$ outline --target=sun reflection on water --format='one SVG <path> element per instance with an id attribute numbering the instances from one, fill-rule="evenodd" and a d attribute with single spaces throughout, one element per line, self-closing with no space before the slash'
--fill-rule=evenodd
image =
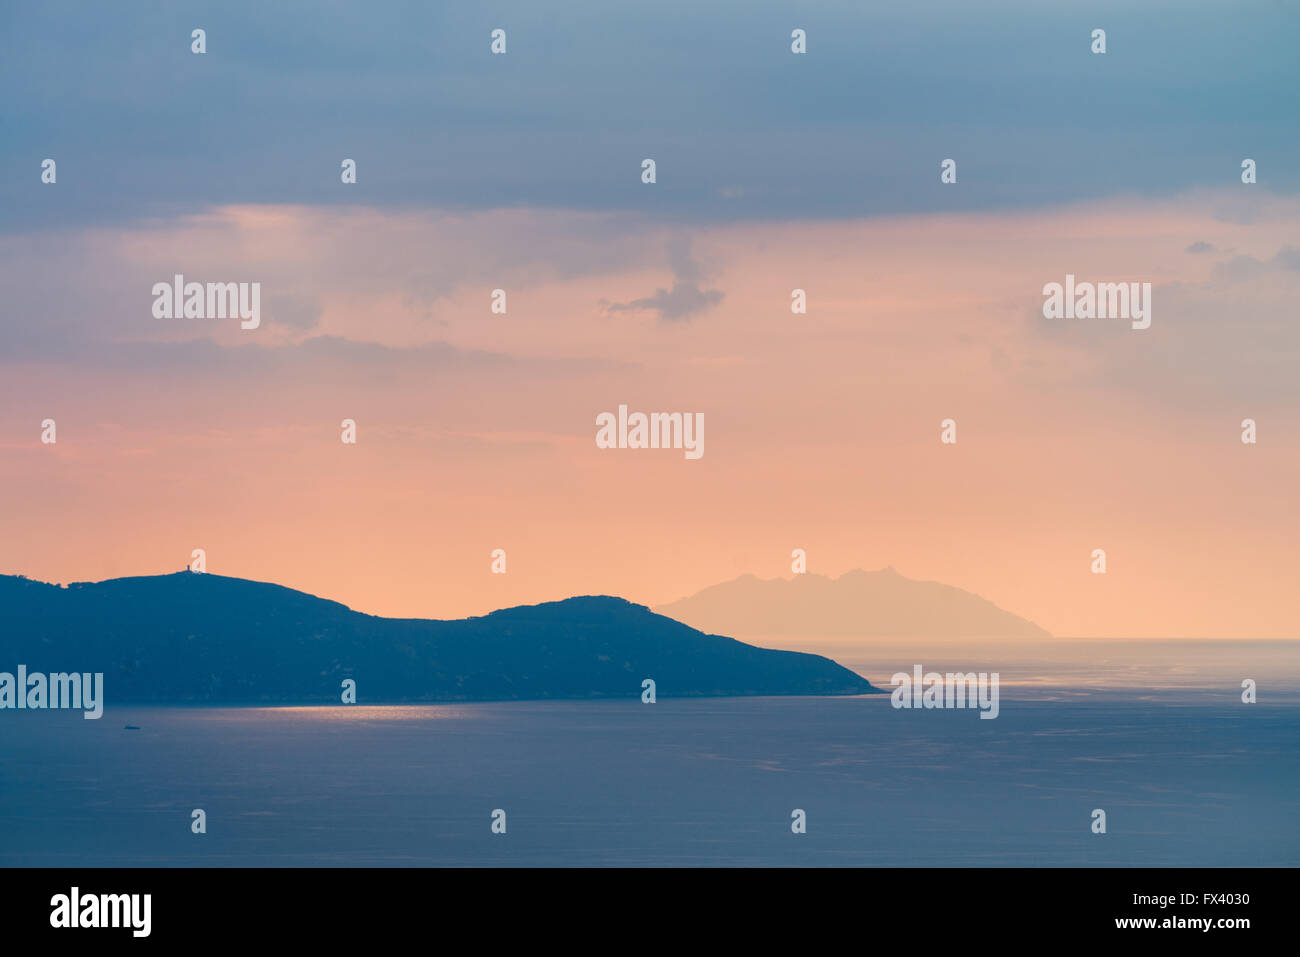
<path id="1" fill-rule="evenodd" d="M 239 709 L 241 716 L 254 719 L 268 716 L 285 717 L 298 721 L 322 723 L 333 722 L 381 721 L 393 722 L 462 719 L 470 716 L 471 708 L 456 704 L 430 704 L 426 705 L 344 705 L 322 706 L 285 706 Z"/>

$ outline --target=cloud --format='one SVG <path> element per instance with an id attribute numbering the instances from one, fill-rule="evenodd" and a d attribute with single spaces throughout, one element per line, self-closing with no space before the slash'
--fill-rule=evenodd
<path id="1" fill-rule="evenodd" d="M 318 324 L 323 310 L 319 300 L 313 297 L 305 297 L 286 294 L 270 296 L 267 307 L 267 320 L 303 329 L 312 329 Z"/>
<path id="2" fill-rule="evenodd" d="M 6 309 L 0 311 L 0 363 L 26 359 L 91 363 L 114 344 L 210 337 L 229 345 L 281 345 L 321 334 L 407 346 L 431 337 L 462 339 L 462 345 L 495 349 L 493 341 L 477 336 L 477 318 L 492 288 L 507 288 L 521 315 L 530 296 L 555 285 L 626 275 L 663 255 L 664 227 L 635 216 L 515 210 L 465 215 L 435 209 L 403 213 L 360 207 L 263 206 L 212 207 L 197 214 L 146 225 L 38 230 L 24 235 L 0 235 L 0 285 L 6 289 Z M 152 317 L 153 285 L 178 273 L 197 281 L 260 281 L 263 323 L 254 336 L 233 324 L 162 321 Z M 526 341 L 514 343 L 515 351 L 530 351 Z"/>
<path id="3" fill-rule="evenodd" d="M 1214 252 L 1216 248 L 1213 244 L 1206 241 L 1197 241 L 1186 247 L 1185 252 L 1192 254 L 1198 254 Z"/>
<path id="4" fill-rule="evenodd" d="M 1061 385 L 1068 377 L 1075 387 L 1093 390 L 1099 398 L 1119 393 L 1140 396 L 1144 403 L 1173 405 L 1186 412 L 1221 414 L 1238 406 L 1259 409 L 1290 402 L 1294 394 L 1295 356 L 1300 349 L 1300 328 L 1290 321 L 1291 306 L 1300 292 L 1300 250 L 1284 245 L 1271 256 L 1238 255 L 1214 264 L 1204 279 L 1172 279 L 1152 286 L 1152 325 L 1145 331 L 1133 331 L 1127 322 L 1092 321 L 1060 322 L 1043 320 L 1039 298 L 1028 318 L 1042 339 L 1066 351 L 1037 372 L 1022 364 L 1020 374 Z"/>
<path id="5" fill-rule="evenodd" d="M 1300 251 L 1290 246 L 1282 246 L 1270 259 L 1264 260 L 1248 255 L 1240 255 L 1215 265 L 1213 272 L 1213 279 L 1224 282 L 1236 282 L 1254 279 L 1277 271 L 1300 271 Z"/>
<path id="6" fill-rule="evenodd" d="M 1293 271 L 1300 271 L 1300 250 L 1290 246 L 1283 246 L 1275 255 L 1272 262 L 1279 267 Z"/>
<path id="7" fill-rule="evenodd" d="M 660 319 L 668 321 L 684 320 L 713 308 L 723 301 L 725 295 L 721 290 L 701 288 L 701 281 L 704 277 L 701 268 L 691 256 L 689 239 L 675 238 L 668 243 L 670 265 L 674 274 L 674 283 L 670 289 L 658 288 L 654 295 L 626 302 L 606 303 L 607 313 L 653 311 L 658 313 Z"/>
<path id="8" fill-rule="evenodd" d="M 1165 16 L 1112 3 L 1105 14 L 1114 46 L 1107 56 L 1090 55 L 1086 27 L 1096 4 L 998 4 L 994 10 L 943 0 L 882 13 L 878 5 L 837 1 L 803 13 L 811 52 L 793 56 L 786 4 L 668 0 L 650 8 L 579 0 L 559 6 L 504 0 L 491 8 L 509 34 L 509 55 L 491 56 L 483 14 L 471 4 L 228 3 L 205 5 L 208 53 L 190 54 L 190 12 L 167 4 L 6 4 L 0 85 L 13 93 L 0 149 L 0 231 L 14 233 L 55 225 L 132 221 L 219 205 L 360 202 L 392 209 L 533 207 L 642 212 L 691 222 L 856 217 L 885 213 L 1023 207 L 1133 191 L 1150 196 L 1233 181 L 1250 208 L 1224 208 L 1230 222 L 1264 215 L 1256 189 L 1294 190 L 1300 178 L 1300 125 L 1277 121 L 1295 111 L 1294 16 L 1289 4 L 1258 2 L 1243 16 L 1223 19 L 1214 5 L 1156 2 Z M 1260 186 L 1240 185 L 1239 155 L 1222 153 L 1225 141 L 1259 154 Z M 1089 127 L 1087 150 L 1061 150 L 1075 135 L 1078 115 L 1108 118 Z M 636 176 L 651 143 L 661 185 L 642 190 Z M 960 162 L 960 186 L 939 189 L 938 162 L 951 155 Z M 58 161 L 58 184 L 41 185 L 39 163 L 46 155 Z M 344 156 L 358 161 L 357 184 L 339 182 Z"/>

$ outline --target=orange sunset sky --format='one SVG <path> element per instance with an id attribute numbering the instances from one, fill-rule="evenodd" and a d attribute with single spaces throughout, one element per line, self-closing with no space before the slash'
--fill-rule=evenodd
<path id="1" fill-rule="evenodd" d="M 0 84 L 7 92 L 0 171 L 0 572 L 64 582 L 179 571 L 203 548 L 208 572 L 276 582 L 386 616 L 454 617 L 594 592 L 657 606 L 745 573 L 787 578 L 795 548 L 818 574 L 882 568 L 967 589 L 1061 636 L 1300 638 L 1300 124 L 1300 16 L 1292 3 L 1098 0 L 1090 5 L 929 0 L 906 4 L 657 3 L 653 8 L 579 0 L 547 5 L 506 0 L 494 4 L 110 5 L 68 13 L 55 3 L 0 12 Z M 237 320 L 154 318 L 152 288 L 179 274 L 192 282 L 261 283 L 261 327 L 244 330 Z M 1152 322 L 1045 319 L 1044 285 L 1078 281 L 1152 284 Z M 630 411 L 704 414 L 704 453 L 596 447 L 597 415 Z M 358 443 L 340 442 L 342 420 L 356 420 Z M 957 421 L 957 444 L 940 443 L 943 420 Z M 793 289 L 806 290 L 808 313 L 791 313 Z M 1106 550 L 1107 574 L 1091 573 L 1093 549 Z M 492 574 L 492 550 L 506 550 L 507 574 Z M 506 290 L 507 313 L 491 313 L 493 289 Z M 1242 443 L 1242 420 L 1255 420 L 1258 442 Z M 56 421 L 57 443 L 42 443 L 44 420 Z"/>
<path id="2" fill-rule="evenodd" d="M 180 570 L 203 547 L 210 572 L 277 582 L 385 616 L 452 617 L 594 592 L 657 605 L 743 573 L 788 577 L 792 548 L 807 549 L 810 572 L 884 567 L 968 589 L 1063 636 L 1298 637 L 1300 616 L 1300 408 L 1297 403 L 1300 200 L 1241 186 L 1008 210 L 684 225 L 638 214 L 519 207 L 479 211 L 233 203 L 165 219 L 74 226 L 0 237 L 10 315 L 0 388 L 0 571 L 61 582 Z M 1123 321 L 1044 320 L 1042 286 L 1069 273 L 1090 281 L 1151 281 L 1154 320 L 1144 332 Z M 246 331 L 230 320 L 155 320 L 150 287 L 179 271 L 194 281 L 261 281 L 262 328 Z M 704 412 L 704 457 L 689 462 L 679 450 L 598 450 L 594 417 L 625 403 L 634 411 Z M 357 420 L 358 444 L 340 443 L 341 419 Z M 942 419 L 957 420 L 957 445 L 939 443 Z M 507 290 L 507 315 L 489 313 L 490 292 Z M 793 288 L 807 290 L 808 315 L 790 313 Z M 507 550 L 508 574 L 490 573 L 492 549 Z M 1090 573 L 1092 549 L 1107 550 L 1108 574 Z M 1258 444 L 1241 443 L 1242 419 L 1258 421 Z M 43 419 L 57 420 L 57 444 L 40 443 Z"/>

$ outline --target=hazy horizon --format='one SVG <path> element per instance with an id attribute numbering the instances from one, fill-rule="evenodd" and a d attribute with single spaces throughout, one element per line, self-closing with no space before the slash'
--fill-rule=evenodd
<path id="1" fill-rule="evenodd" d="M 861 633 L 827 633 L 810 626 L 796 634 L 771 634 L 746 628 L 712 629 L 693 622 L 690 616 L 675 615 L 669 606 L 677 602 L 655 603 L 635 602 L 657 614 L 672 618 L 706 633 L 715 633 L 771 648 L 789 647 L 793 650 L 815 650 L 834 658 L 833 652 L 825 650 L 840 647 L 886 645 L 899 639 L 915 642 L 919 647 L 928 642 L 969 646 L 990 641 L 1010 647 L 1070 642 L 1300 642 L 1300 636 L 1205 635 L 1199 636 L 1161 635 L 1149 636 L 1045 635 L 1014 635 L 964 636 L 924 634 L 904 631 L 877 634 Z M 214 576 L 277 586 L 343 605 L 352 611 L 381 618 L 413 618 L 425 620 L 450 620 L 446 617 L 431 613 L 409 616 L 386 616 L 333 599 L 329 595 L 313 593 L 284 582 L 261 581 L 240 576 L 206 573 Z M 823 578 L 832 581 L 854 572 L 898 571 L 892 565 L 881 569 L 848 569 L 839 576 L 814 573 L 783 578 L 758 579 L 762 582 L 796 582 L 801 577 Z M 65 588 L 71 585 L 99 584 L 117 579 L 94 581 L 47 581 L 17 572 L 0 571 L 0 574 Z M 557 596 L 520 604 L 529 605 L 560 602 L 573 598 L 594 597 L 585 593 Z M 117 578 L 125 579 L 189 573 L 189 568 L 148 575 L 125 575 Z M 631 601 L 626 595 L 611 593 L 605 596 Z M 484 613 L 512 608 L 520 605 L 504 605 Z M 676 600 L 683 601 L 698 594 L 707 587 Z M 757 577 L 746 572 L 738 578 Z"/>

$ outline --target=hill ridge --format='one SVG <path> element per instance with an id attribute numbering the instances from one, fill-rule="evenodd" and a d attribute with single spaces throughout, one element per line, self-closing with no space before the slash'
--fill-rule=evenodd
<path id="1" fill-rule="evenodd" d="M 1053 637 L 1046 630 L 976 594 L 941 582 L 907 578 L 891 565 L 871 571 L 855 567 L 835 577 L 813 572 L 786 578 L 761 579 L 750 572 L 710 586 L 676 601 L 654 606 L 653 610 L 705 630 L 719 630 L 744 636 L 950 637 L 955 638 Z"/>
<path id="2" fill-rule="evenodd" d="M 482 616 L 459 619 L 398 619 L 369 615 L 334 601 L 272 583 L 204 573 L 180 572 L 57 586 L 18 576 L 0 576 L 0 609 L 6 624 L 0 635 L 0 671 L 25 663 L 31 671 L 104 672 L 108 702 L 338 704 L 342 679 L 356 680 L 359 702 L 388 702 L 640 697 L 642 679 L 654 679 L 659 697 L 875 693 L 865 678 L 822 656 L 760 648 L 720 635 L 710 635 L 618 596 L 589 595 L 499 609 Z"/>

